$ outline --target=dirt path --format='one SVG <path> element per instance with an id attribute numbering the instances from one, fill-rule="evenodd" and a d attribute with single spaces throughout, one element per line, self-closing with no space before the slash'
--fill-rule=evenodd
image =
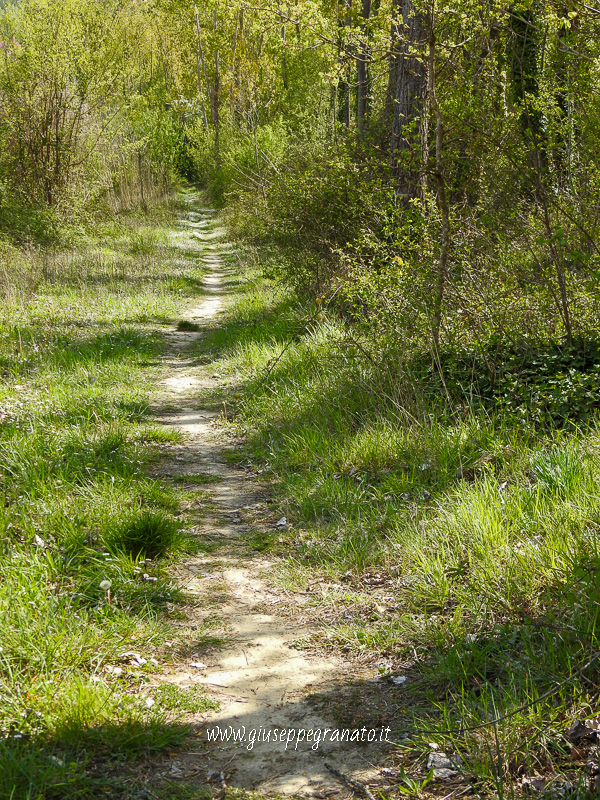
<path id="1" fill-rule="evenodd" d="M 223 454 L 226 444 L 217 424 L 219 414 L 198 404 L 203 391 L 218 386 L 220 378 L 192 357 L 194 345 L 204 335 L 202 326 L 213 325 L 227 297 L 226 269 L 222 263 L 218 241 L 219 232 L 210 229 L 210 213 L 190 211 L 187 215 L 188 228 L 200 242 L 204 260 L 210 270 L 203 281 L 206 297 L 198 307 L 190 309 L 184 318 L 200 327 L 198 331 L 171 331 L 166 375 L 160 397 L 173 412 L 160 418 L 161 423 L 178 429 L 184 436 L 184 442 L 174 448 L 169 462 L 162 465 L 163 475 L 207 481 L 198 488 L 204 498 L 196 530 L 209 552 L 189 559 L 180 569 L 179 578 L 188 593 L 197 599 L 191 622 L 200 629 L 215 615 L 227 633 L 224 646 L 190 648 L 189 661 L 164 678 L 183 686 L 202 683 L 220 703 L 220 708 L 195 721 L 202 723 L 204 745 L 200 753 L 189 753 L 177 763 L 174 774 L 195 774 L 200 781 L 212 778 L 229 785 L 255 789 L 262 794 L 280 794 L 307 797 L 348 796 L 348 787 L 325 766 L 326 762 L 368 784 L 379 785 L 380 770 L 373 765 L 383 749 L 363 742 L 320 742 L 316 750 L 313 743 L 296 741 L 303 736 L 297 730 L 335 730 L 336 724 L 322 706 L 310 701 L 307 696 L 318 691 L 325 697 L 356 678 L 340 660 L 311 657 L 289 645 L 310 633 L 308 596 L 291 595 L 268 585 L 270 561 L 247 547 L 246 533 L 262 529 L 274 530 L 274 520 L 269 521 L 264 492 L 254 477 L 246 478 L 244 472 L 229 466 Z M 260 738 L 277 729 L 278 742 L 208 743 L 209 732 L 217 727 L 226 732 L 230 728 L 260 731 Z M 289 612 L 275 613 L 283 605 Z M 290 605 L 299 611 L 290 615 Z"/>

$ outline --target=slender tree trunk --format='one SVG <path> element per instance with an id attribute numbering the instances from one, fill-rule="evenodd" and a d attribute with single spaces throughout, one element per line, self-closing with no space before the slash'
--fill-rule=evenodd
<path id="1" fill-rule="evenodd" d="M 281 39 L 283 44 L 284 50 L 282 57 L 282 81 L 284 89 L 288 90 L 288 72 L 286 55 L 285 51 L 286 39 L 286 28 L 284 23 L 281 28 Z M 289 17 L 289 10 L 288 15 Z"/>
<path id="2" fill-rule="evenodd" d="M 428 102 L 433 109 L 436 119 L 435 178 L 437 208 L 440 215 L 440 240 L 432 319 L 432 343 L 434 360 L 439 364 L 439 342 L 444 302 L 448 277 L 448 260 L 451 238 L 449 206 L 444 173 L 443 155 L 444 149 L 444 122 L 442 113 L 437 101 L 435 89 L 435 70 L 436 44 L 432 17 L 430 19 L 428 71 Z"/>
<path id="3" fill-rule="evenodd" d="M 229 97 L 229 112 L 230 120 L 234 120 L 234 106 L 236 93 L 237 80 L 236 76 L 237 56 L 238 23 L 238 12 L 236 9 L 235 20 L 235 24 L 231 60 L 232 64 L 231 71 L 231 77 Z"/>
<path id="4" fill-rule="evenodd" d="M 220 130 L 219 107 L 220 76 L 219 67 L 219 51 L 216 49 L 215 56 L 215 78 L 211 100 L 212 117 L 215 135 L 215 153 L 218 164 L 220 161 Z"/>
<path id="5" fill-rule="evenodd" d="M 400 44 L 400 31 L 402 23 L 402 12 L 403 0 L 392 0 L 392 5 L 390 33 L 390 44 L 388 74 L 388 82 L 384 107 L 384 120 L 390 129 L 393 121 L 400 55 L 399 42 Z"/>
<path id="6" fill-rule="evenodd" d="M 437 203 L 441 221 L 440 244 L 432 323 L 432 340 L 434 351 L 434 357 L 438 359 L 439 349 L 439 339 L 441 326 L 444 298 L 448 276 L 448 258 L 450 246 L 450 222 L 449 209 L 443 167 L 444 126 L 441 112 L 436 107 L 436 158 L 435 171 Z"/>
<path id="7" fill-rule="evenodd" d="M 142 208 L 145 208 L 144 185 L 143 179 L 142 160 L 142 154 L 139 149 L 137 154 L 138 168 L 138 174 L 140 185 L 140 192 L 141 204 Z"/>
<path id="8" fill-rule="evenodd" d="M 214 125 L 214 117 L 212 113 L 212 91 L 210 82 L 207 73 L 202 44 L 201 31 L 197 7 L 194 5 L 196 31 L 197 35 L 197 48 L 196 53 L 201 65 L 209 101 L 211 104 L 211 120 Z M 206 118 L 206 112 L 204 107 L 204 103 L 202 103 L 202 107 L 207 128 L 208 128 L 208 122 Z M 199 89 L 201 92 L 201 83 L 199 71 L 198 72 L 198 77 Z"/>
<path id="9" fill-rule="evenodd" d="M 205 129 L 208 130 L 208 122 L 204 100 L 201 71 L 201 64 L 203 67 L 203 57 L 201 60 L 201 42 L 199 21 L 197 9 L 194 6 L 195 14 L 195 22 L 197 35 L 196 48 L 196 66 L 198 90 Z"/>
<path id="10" fill-rule="evenodd" d="M 244 25 L 244 7 L 239 8 L 239 26 L 236 18 L 236 34 L 234 44 L 234 50 L 232 58 L 233 68 L 231 95 L 231 118 L 238 118 L 242 112 L 241 110 L 240 89 L 240 77 L 238 67 L 238 50 L 242 50 L 243 45 Z"/>
<path id="11" fill-rule="evenodd" d="M 218 166 L 220 163 L 220 130 L 219 107 L 220 79 L 220 56 L 218 46 L 215 49 L 215 79 L 211 99 L 211 110 L 215 135 L 215 157 Z M 213 27 L 216 38 L 218 28 L 217 5 L 215 5 L 213 16 Z"/>
<path id="12" fill-rule="evenodd" d="M 371 0 L 363 0 L 362 13 L 363 22 L 361 26 L 362 33 L 361 46 L 357 61 L 357 124 L 359 136 L 363 136 L 365 131 L 365 126 L 368 119 L 369 103 L 368 63 L 370 56 L 367 25 L 371 12 Z"/>
<path id="13" fill-rule="evenodd" d="M 344 68 L 345 74 L 345 79 L 338 84 L 338 111 L 339 119 L 349 130 L 351 122 L 351 73 L 350 66 L 346 64 Z M 350 28 L 352 21 L 351 14 L 352 4 L 352 0 L 344 0 L 344 10 L 345 10 L 343 22 L 340 26 L 342 28 Z M 339 53 L 338 57 L 341 62 L 347 62 L 343 32 L 340 30 Z"/>

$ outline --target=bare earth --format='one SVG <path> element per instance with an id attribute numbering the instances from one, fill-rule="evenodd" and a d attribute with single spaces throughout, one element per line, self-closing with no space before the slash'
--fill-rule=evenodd
<path id="1" fill-rule="evenodd" d="M 256 523 L 265 507 L 265 492 L 255 477 L 229 466 L 223 455 L 228 443 L 218 424 L 219 412 L 200 407 L 202 392 L 219 385 L 220 377 L 211 374 L 211 366 L 200 365 L 189 355 L 195 341 L 205 335 L 201 328 L 217 324 L 219 312 L 227 300 L 227 273 L 220 256 L 219 232 L 210 229 L 211 213 L 192 210 L 186 215 L 187 230 L 194 233 L 209 271 L 204 281 L 206 297 L 200 305 L 189 310 L 184 318 L 200 326 L 199 332 L 169 332 L 170 350 L 166 362 L 166 376 L 156 398 L 173 411 L 159 417 L 161 423 L 180 430 L 185 441 L 173 448 L 169 461 L 161 465 L 162 475 L 212 476 L 212 481 L 199 487 L 205 499 L 195 532 L 211 544 L 209 553 L 190 558 L 180 567 L 178 576 L 184 590 L 193 597 L 190 627 L 201 630 L 208 619 L 218 617 L 220 628 L 226 631 L 225 645 L 195 650 L 191 641 L 189 662 L 177 667 L 162 679 L 183 686 L 201 683 L 220 704 L 219 710 L 200 715 L 193 721 L 202 726 L 199 751 L 181 755 L 172 768 L 172 776 L 193 777 L 200 783 L 208 782 L 256 790 L 263 795 L 277 794 L 304 797 L 344 797 L 356 792 L 325 766 L 326 762 L 374 789 L 380 786 L 382 774 L 378 765 L 385 756 L 384 745 L 326 742 L 313 751 L 311 744 L 291 742 L 286 751 L 285 742 L 258 742 L 249 750 L 247 743 L 208 743 L 206 733 L 215 727 L 265 731 L 276 729 L 329 729 L 340 727 L 306 698 L 311 693 L 326 693 L 357 677 L 348 665 L 335 658 L 315 657 L 289 646 L 311 632 L 306 596 L 287 593 L 269 584 L 270 560 L 246 547 L 242 534 L 267 526 L 263 513 L 261 522 Z M 267 527 L 273 532 L 275 520 L 270 519 Z M 298 609 L 298 614 L 289 613 L 290 606 Z"/>

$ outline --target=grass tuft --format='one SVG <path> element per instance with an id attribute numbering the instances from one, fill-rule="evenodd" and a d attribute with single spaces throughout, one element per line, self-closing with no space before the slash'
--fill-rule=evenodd
<path id="1" fill-rule="evenodd" d="M 123 552 L 135 558 L 143 557 L 152 559 L 166 555 L 180 548 L 184 541 L 182 530 L 179 524 L 164 512 L 153 512 L 148 511 L 132 515 L 120 521 L 116 527 L 106 535 L 106 542 L 110 549 L 116 552 Z"/>
<path id="2" fill-rule="evenodd" d="M 196 323 L 194 323 L 188 320 L 180 320 L 177 325 L 177 330 L 180 331 L 195 332 L 200 330 L 200 326 Z"/>

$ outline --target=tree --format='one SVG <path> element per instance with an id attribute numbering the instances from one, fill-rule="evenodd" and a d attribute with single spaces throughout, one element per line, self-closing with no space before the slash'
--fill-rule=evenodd
<path id="1" fill-rule="evenodd" d="M 394 56 L 396 79 L 391 137 L 391 154 L 393 171 L 397 181 L 397 193 L 404 203 L 422 195 L 423 162 L 427 160 L 428 146 L 427 84 L 426 49 L 429 38 L 428 27 L 425 12 L 415 5 L 414 0 L 402 0 L 402 17 L 397 52 Z"/>

